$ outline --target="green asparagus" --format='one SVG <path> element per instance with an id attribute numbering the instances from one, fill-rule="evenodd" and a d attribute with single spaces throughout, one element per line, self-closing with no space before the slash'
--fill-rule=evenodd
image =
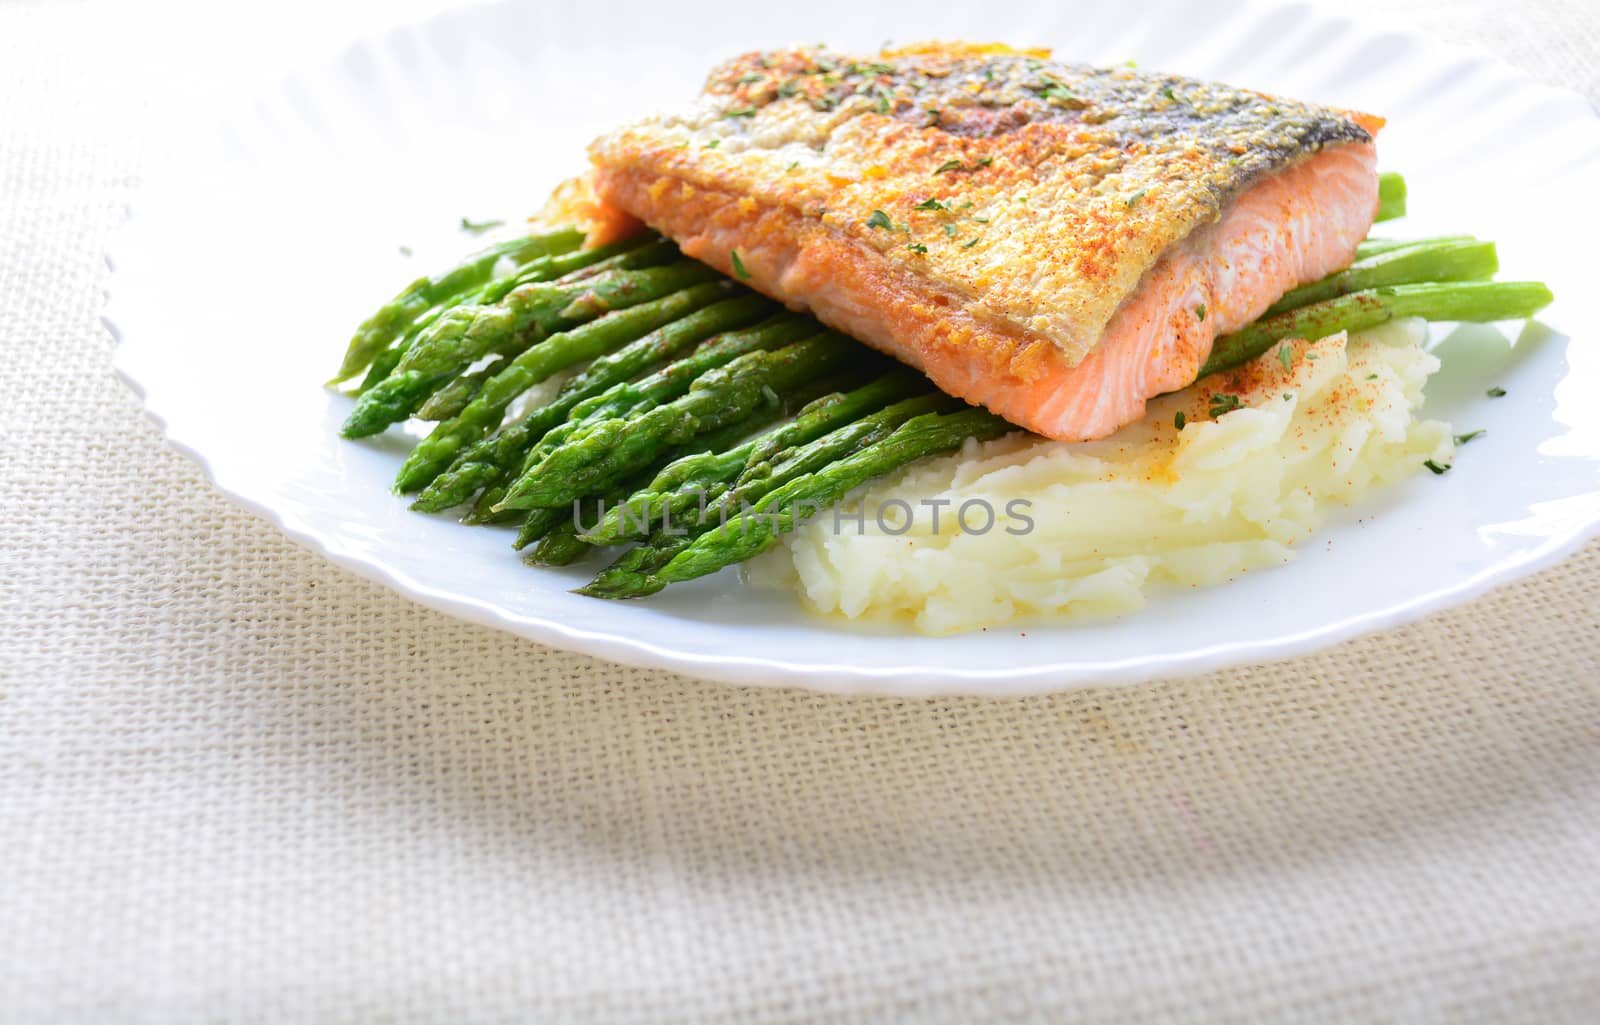
<path id="1" fill-rule="evenodd" d="M 1425 246 L 1403 247 L 1358 260 L 1346 269 L 1291 291 L 1266 311 L 1266 317 L 1353 292 L 1380 286 L 1432 282 L 1446 282 L 1490 279 L 1499 267 L 1493 242 L 1457 241 Z"/>
<path id="2" fill-rule="evenodd" d="M 436 422 L 451 418 L 459 413 L 479 392 L 486 381 L 509 365 L 514 356 L 499 356 L 478 370 L 462 374 L 450 380 L 433 393 L 414 414 L 417 419 Z"/>
<path id="3" fill-rule="evenodd" d="M 746 416 L 767 393 L 824 373 L 860 352 L 859 345 L 842 335 L 828 333 L 775 350 L 749 353 L 697 379 L 686 394 L 671 402 L 651 409 L 636 419 L 612 418 L 586 428 L 525 473 L 511 488 L 500 504 L 509 509 L 567 504 L 605 482 L 642 467 L 671 446 L 681 444 L 702 431 L 716 428 Z"/>
<path id="4" fill-rule="evenodd" d="M 1386 172 L 1379 175 L 1379 210 L 1374 220 L 1383 221 L 1403 217 L 1406 212 L 1407 187 L 1402 175 L 1391 172 Z"/>
<path id="5" fill-rule="evenodd" d="M 440 276 L 419 278 L 360 326 L 348 347 L 338 372 L 328 383 L 337 384 L 365 370 L 377 354 L 394 342 L 423 314 L 436 305 L 480 287 L 491 278 L 497 265 L 504 259 L 520 265 L 543 255 L 576 250 L 583 242 L 584 234 L 574 229 L 562 229 L 548 234 L 507 241 L 479 251 Z"/>
<path id="6" fill-rule="evenodd" d="M 1486 322 L 1529 318 L 1554 298 L 1544 284 L 1532 282 L 1460 282 L 1438 284 L 1408 284 L 1363 290 L 1265 318 L 1237 332 L 1217 338 L 1210 355 L 1198 376 L 1202 377 L 1243 364 L 1259 356 L 1283 338 L 1317 339 L 1341 331 L 1360 331 L 1398 317 L 1415 316 L 1431 320 Z"/>
<path id="7" fill-rule="evenodd" d="M 609 270 L 627 270 L 654 266 L 674 260 L 679 256 L 676 246 L 667 240 L 655 237 L 633 239 L 594 248 L 538 257 L 507 275 L 490 281 L 475 293 L 455 296 L 418 318 L 399 341 L 377 354 L 355 393 L 360 396 L 371 390 L 395 369 L 418 337 L 446 312 L 460 305 L 490 305 L 497 302 L 513 289 L 528 283 L 557 280 L 563 283 L 573 283 Z"/>
<path id="8" fill-rule="evenodd" d="M 563 520 L 571 517 L 571 508 L 552 507 L 527 511 L 520 524 L 512 546 L 516 550 L 522 550 L 546 536 L 550 531 L 558 527 Z"/>
<path id="9" fill-rule="evenodd" d="M 746 464 L 752 442 L 776 429 L 772 426 L 797 409 L 802 417 L 813 404 L 834 405 L 845 396 L 842 392 L 860 383 L 860 371 L 852 370 L 802 384 L 782 394 L 779 401 L 765 403 L 745 419 L 698 436 L 681 451 L 663 459 L 661 471 L 642 474 L 630 485 L 616 489 L 620 494 L 642 495 L 648 487 L 676 487 L 684 492 L 684 509 L 691 507 L 698 497 L 693 489 L 699 486 L 726 486 Z M 589 538 L 579 537 L 582 542 L 589 543 Z"/>
<path id="10" fill-rule="evenodd" d="M 816 325 L 799 315 L 783 314 L 753 327 L 726 333 L 634 385 L 625 387 L 624 382 L 652 365 L 676 356 L 678 349 L 663 348 L 673 337 L 649 335 L 609 355 L 595 360 L 585 371 L 566 383 L 552 402 L 527 412 L 521 419 L 470 447 L 418 497 L 412 508 L 433 512 L 454 508 L 501 478 L 520 473 L 524 456 L 548 431 L 565 421 L 579 404 L 613 390 L 650 391 L 652 378 L 656 379 L 656 391 L 663 394 L 681 382 L 686 390 L 692 373 L 715 366 L 714 359 L 728 360 L 745 351 L 784 344 L 813 331 Z M 496 504 L 503 490 L 489 504 Z"/>
<path id="11" fill-rule="evenodd" d="M 483 489 L 465 522 L 490 523 L 515 514 L 516 509 L 495 512 L 512 483 L 579 432 L 610 419 L 632 417 L 683 394 L 703 374 L 749 352 L 765 350 L 793 341 L 795 336 L 817 326 L 806 318 L 786 314 L 781 324 L 762 331 L 732 332 L 710 341 L 685 358 L 671 362 L 639 380 L 615 385 L 599 395 L 588 397 L 573 407 L 565 423 L 555 426 L 528 449 L 514 465 Z"/>
<path id="12" fill-rule="evenodd" d="M 582 524 L 593 522 L 601 506 L 601 500 L 592 497 L 582 500 L 541 537 L 524 558 L 529 565 L 564 566 L 576 561 L 594 549 L 577 538 Z"/>
<path id="13" fill-rule="evenodd" d="M 819 471 L 796 478 L 767 493 L 754 507 L 694 538 L 666 564 L 650 573 L 608 574 L 604 583 L 593 581 L 578 592 L 598 597 L 613 598 L 639 597 L 659 591 L 668 584 L 693 579 L 747 559 L 770 547 L 779 537 L 859 485 L 923 457 L 960 448 L 970 437 L 985 441 L 1017 429 L 999 417 L 979 408 L 945 414 L 929 413 L 908 420 L 887 437 Z"/>
<path id="14" fill-rule="evenodd" d="M 1444 243 L 1477 241 L 1473 235 L 1452 235 L 1413 240 L 1402 240 L 1370 237 L 1358 244 L 1356 252 L 1356 259 L 1361 260 L 1397 249 L 1431 247 Z"/>
<path id="15" fill-rule="evenodd" d="M 775 456 L 870 419 L 875 411 L 910 394 L 931 388 L 925 377 L 907 368 L 890 372 L 857 389 L 825 396 L 807 405 L 790 421 L 729 450 L 719 451 L 719 439 L 706 438 L 707 452 L 686 456 L 669 464 L 644 488 L 628 496 L 624 501 L 607 509 L 597 526 L 581 534 L 584 540 L 594 544 L 613 544 L 645 535 L 658 521 L 681 521 L 685 514 L 714 496 L 712 489 L 752 478 L 757 474 L 747 474 L 752 466 L 759 467 L 770 477 Z"/>
<path id="16" fill-rule="evenodd" d="M 554 335 L 518 356 L 507 368 L 485 383 L 479 394 L 455 417 L 440 424 L 412 450 L 397 476 L 396 488 L 401 494 L 419 490 L 450 465 L 456 454 L 495 427 L 514 398 L 558 371 L 616 349 L 658 328 L 702 336 L 740 325 L 736 322 L 688 315 L 732 293 L 736 286 L 721 281 L 704 283 L 654 301 L 613 313 L 564 333 Z"/>
<path id="17" fill-rule="evenodd" d="M 922 414 L 954 411 L 962 402 L 935 391 L 896 403 L 873 416 L 838 429 L 801 448 L 780 465 L 739 483 L 734 489 L 720 483 L 708 487 L 694 516 L 684 515 L 696 505 L 690 502 L 662 517 L 662 523 L 651 536 L 596 576 L 591 585 L 602 591 L 615 586 L 631 586 L 640 574 L 647 574 L 664 565 L 714 524 L 724 523 L 777 488 L 801 476 L 821 469 L 833 460 L 882 440 L 905 422 Z"/>
<path id="18" fill-rule="evenodd" d="M 439 387 L 464 371 L 475 361 L 491 353 L 514 356 L 547 335 L 590 321 L 612 310 L 632 307 L 716 278 L 718 273 L 705 265 L 686 260 L 666 266 L 633 271 L 619 271 L 571 284 L 536 282 L 518 286 L 492 305 L 457 307 L 448 311 L 414 341 L 390 376 L 362 395 L 341 431 L 347 439 L 371 435 L 409 416 Z"/>

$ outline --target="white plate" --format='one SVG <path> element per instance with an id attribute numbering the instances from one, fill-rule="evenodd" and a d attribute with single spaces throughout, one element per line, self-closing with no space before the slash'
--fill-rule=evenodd
<path id="1" fill-rule="evenodd" d="M 590 3 L 554 11 L 505 6 L 472 8 L 358 43 L 330 64 L 295 74 L 213 119 L 195 119 L 118 244 L 108 318 L 121 339 L 116 364 L 176 446 L 198 460 L 222 490 L 327 557 L 435 608 L 551 644 L 626 662 L 744 683 L 797 684 L 843 692 L 1019 694 L 1130 681 L 1294 655 L 1459 602 L 1568 554 L 1600 524 L 1600 344 L 1593 275 L 1600 127 L 1583 99 L 1540 86 L 1497 60 L 1308 10 L 1162 0 L 1135 17 L 1116 4 L 1091 14 L 1054 5 L 918 5 L 904 12 L 855 2 L 739 6 L 721 14 L 687 12 L 681 3 L 626 10 Z M 568 594 L 588 571 L 529 570 L 509 551 L 506 534 L 414 514 L 386 491 L 407 441 L 397 433 L 364 445 L 335 439 L 349 401 L 320 389 L 356 322 L 420 270 L 447 262 L 472 243 L 453 230 L 459 217 L 525 212 L 583 162 L 583 146 L 599 129 L 694 91 L 710 62 L 746 49 L 825 37 L 840 49 L 905 39 L 910 24 L 918 38 L 972 38 L 1052 45 L 1063 58 L 1140 64 L 1387 114 L 1381 162 L 1408 175 L 1413 213 L 1394 233 L 1472 232 L 1501 242 L 1502 276 L 1547 280 L 1559 299 L 1506 357 L 1466 358 L 1478 334 L 1463 332 L 1430 392 L 1431 413 L 1487 432 L 1444 478 L 1423 474 L 1337 519 L 1287 567 L 1212 589 L 1162 595 L 1144 612 L 1115 622 L 1038 624 L 939 639 L 849 628 L 805 614 L 789 594 L 744 588 L 733 571 L 636 603 L 605 603 Z M 1506 398 L 1484 399 L 1488 385 L 1504 386 Z"/>

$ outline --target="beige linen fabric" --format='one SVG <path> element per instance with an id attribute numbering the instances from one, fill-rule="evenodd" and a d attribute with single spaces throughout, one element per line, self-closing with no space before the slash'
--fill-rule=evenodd
<path id="1" fill-rule="evenodd" d="M 712 685 L 565 654 L 429 612 L 307 554 L 213 493 L 190 462 L 169 452 L 109 369 L 110 341 L 95 320 L 108 276 L 99 254 L 140 178 L 137 94 L 109 72 L 95 8 L 0 5 L 0 533 L 0 1024 L 91 1022 L 1414 1022 L 1600 1022 L 1600 547 L 1464 608 L 1306 659 L 1127 689 L 1012 702 L 855 700 Z M 1367 3 L 1389 19 L 1495 47 L 1534 74 L 1596 94 L 1600 23 L 1591 3 Z"/>

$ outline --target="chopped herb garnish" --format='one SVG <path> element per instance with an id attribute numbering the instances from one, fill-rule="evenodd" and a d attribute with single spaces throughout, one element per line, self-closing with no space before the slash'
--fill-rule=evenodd
<path id="1" fill-rule="evenodd" d="M 748 280 L 751 276 L 740 257 L 737 250 L 730 250 L 731 263 L 733 271 L 738 278 Z"/>
<path id="2" fill-rule="evenodd" d="M 1140 189 L 1125 200 L 1124 201 L 1125 207 L 1131 209 L 1147 194 L 1147 190 Z"/>
<path id="3" fill-rule="evenodd" d="M 958 232 L 958 226 L 954 223 L 947 223 L 942 227 L 947 237 L 954 237 Z"/>
<path id="4" fill-rule="evenodd" d="M 776 94 L 778 98 L 788 98 L 797 94 L 799 90 L 799 86 L 797 81 L 791 79 L 783 82 L 777 87 Z"/>
<path id="5" fill-rule="evenodd" d="M 1174 420 L 1175 429 L 1180 431 L 1183 430 L 1186 424 L 1186 416 L 1182 411 L 1178 411 L 1175 415 Z"/>
<path id="6" fill-rule="evenodd" d="M 926 245 L 919 243 L 912 243 L 907 245 L 907 249 L 912 252 L 920 255 L 928 253 L 928 248 Z"/>
<path id="7" fill-rule="evenodd" d="M 866 223 L 869 228 L 876 228 L 889 230 L 893 230 L 893 223 L 887 214 L 883 210 L 875 209 Z"/>
<path id="8" fill-rule="evenodd" d="M 1366 380 L 1374 380 L 1378 379 L 1380 375 L 1375 372 L 1367 374 Z"/>
<path id="9" fill-rule="evenodd" d="M 1211 418 L 1215 419 L 1227 413 L 1242 407 L 1242 403 L 1237 395 L 1229 394 L 1217 394 L 1210 397 L 1208 412 Z"/>
<path id="10" fill-rule="evenodd" d="M 1487 433 L 1485 429 L 1478 429 L 1463 434 L 1455 435 L 1452 440 L 1456 446 L 1464 445 Z"/>
<path id="11" fill-rule="evenodd" d="M 795 161 L 790 163 L 786 169 L 786 173 L 788 172 L 792 172 L 799 167 L 799 162 Z"/>
<path id="12" fill-rule="evenodd" d="M 895 69 L 890 65 L 883 63 L 872 63 L 865 66 L 865 71 L 874 74 L 892 74 Z M 887 42 L 885 47 L 887 49 Z"/>
<path id="13" fill-rule="evenodd" d="M 1486 393 L 1487 397 L 1496 398 L 1505 396 L 1508 393 L 1502 388 L 1497 386 L 1489 388 Z"/>
<path id="14" fill-rule="evenodd" d="M 974 162 L 974 167 L 977 168 L 990 166 L 993 162 L 993 156 L 983 156 Z"/>
<path id="15" fill-rule="evenodd" d="M 1424 461 L 1423 465 L 1436 475 L 1441 475 L 1452 469 L 1451 464 L 1441 464 L 1432 459 Z"/>
<path id="16" fill-rule="evenodd" d="M 729 111 L 724 115 L 727 117 L 733 118 L 742 117 L 753 117 L 757 112 L 756 107 L 745 107 L 741 108 L 736 108 Z"/>
<path id="17" fill-rule="evenodd" d="M 1180 102 L 1171 87 L 1163 87 L 1162 93 L 1165 98 L 1174 103 Z"/>
<path id="18" fill-rule="evenodd" d="M 955 159 L 950 159 L 943 163 L 933 172 L 935 175 L 957 170 L 961 170 L 965 168 L 964 164 L 961 160 Z"/>
<path id="19" fill-rule="evenodd" d="M 1065 101 L 1073 99 L 1071 91 L 1064 86 L 1058 83 L 1052 82 L 1040 91 L 1040 96 L 1045 99 L 1055 99 Z"/>
<path id="20" fill-rule="evenodd" d="M 1206 304 L 1202 302 L 1195 309 L 1195 313 L 1198 321 L 1203 322 L 1206 316 L 1207 310 Z"/>
<path id="21" fill-rule="evenodd" d="M 763 80 L 764 76 L 758 73 L 748 73 L 735 80 L 734 85 L 744 85 L 749 84 Z"/>
<path id="22" fill-rule="evenodd" d="M 473 234 L 481 234 L 504 225 L 506 221 L 497 219 L 482 221 L 473 221 L 463 216 L 460 220 L 460 230 Z"/>
<path id="23" fill-rule="evenodd" d="M 704 144 L 704 149 L 715 149 L 720 145 L 721 139 L 712 139 Z"/>
<path id="24" fill-rule="evenodd" d="M 931 197 L 915 205 L 913 209 L 925 211 L 941 211 L 950 209 L 945 204 L 936 198 Z"/>
<path id="25" fill-rule="evenodd" d="M 967 242 L 960 247 L 964 249 L 969 249 L 976 245 L 980 241 L 980 236 L 975 236 Z"/>
<path id="26" fill-rule="evenodd" d="M 1285 371 L 1288 372 L 1292 371 L 1295 354 L 1293 348 L 1287 345 L 1282 345 L 1279 349 L 1279 360 Z"/>

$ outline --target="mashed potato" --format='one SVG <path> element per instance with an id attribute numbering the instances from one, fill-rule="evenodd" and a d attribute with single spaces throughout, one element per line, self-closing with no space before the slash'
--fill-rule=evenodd
<path id="1" fill-rule="evenodd" d="M 1416 419 L 1424 384 L 1439 362 L 1421 347 L 1426 325 L 1403 320 L 1355 336 L 1285 342 L 1253 364 L 1152 404 L 1145 419 L 1100 442 L 1069 444 L 1016 434 L 915 465 L 898 475 L 868 485 L 833 509 L 820 513 L 749 567 L 752 581 L 794 587 L 814 610 L 844 617 L 908 622 L 924 633 L 947 633 L 991 626 L 1019 616 L 1117 614 L 1140 608 L 1154 584 L 1208 585 L 1291 559 L 1290 546 L 1315 531 L 1334 504 L 1348 504 L 1387 482 L 1420 472 L 1426 459 L 1448 463 L 1453 447 L 1448 424 Z"/>

